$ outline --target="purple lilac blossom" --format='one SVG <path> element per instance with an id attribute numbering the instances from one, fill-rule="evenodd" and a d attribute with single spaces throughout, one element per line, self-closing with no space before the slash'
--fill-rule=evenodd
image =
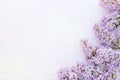
<path id="1" fill-rule="evenodd" d="M 81 43 L 82 49 L 84 52 L 85 56 L 88 61 L 89 58 L 89 60 L 94 58 L 94 57 L 96 54 L 97 47 L 93 46 L 93 44 L 92 44 L 88 41 L 83 40 L 81 41 L 82 45 Z"/>
<path id="2" fill-rule="evenodd" d="M 102 80 L 116 80 L 117 78 L 117 76 L 116 71 L 112 70 L 107 71 L 109 72 L 104 73 L 104 76 L 103 74 Z"/>
<path id="3" fill-rule="evenodd" d="M 120 10 L 120 0 L 100 0 L 100 6 L 102 6 L 104 8 L 111 10 Z"/>
<path id="4" fill-rule="evenodd" d="M 104 16 L 100 22 L 96 24 L 95 24 L 94 28 L 95 34 L 100 41 L 102 45 L 110 47 L 114 49 L 120 49 L 120 12 L 118 11 L 114 11 L 114 12 L 108 15 Z"/>
<path id="5" fill-rule="evenodd" d="M 96 69 L 96 65 L 91 63 L 81 63 L 83 64 L 79 63 L 77 65 L 73 67 L 74 71 L 78 74 L 82 75 L 82 78 L 85 78 L 82 80 L 99 80 L 101 77 L 101 73 L 97 67 Z"/>
<path id="6" fill-rule="evenodd" d="M 107 48 L 103 46 L 97 47 L 93 45 L 87 41 L 82 41 L 82 44 L 83 50 L 85 54 L 86 58 L 86 62 L 83 63 L 79 63 L 71 68 L 70 69 L 66 68 L 62 69 L 58 72 L 59 80 L 116 80 L 118 76 L 117 75 L 118 70 L 120 70 L 120 54 L 116 53 L 113 49 L 112 51 L 112 48 Z"/>
<path id="7" fill-rule="evenodd" d="M 58 74 L 59 80 L 80 80 L 78 75 L 77 72 L 76 74 L 74 70 L 67 68 L 63 68 L 59 70 Z"/>
<path id="8" fill-rule="evenodd" d="M 112 64 L 116 65 L 114 64 L 120 64 L 117 62 L 120 62 L 120 54 L 113 50 L 112 48 L 101 46 L 97 47 L 99 46 L 95 46 L 90 43 L 87 41 L 82 41 L 83 45 L 82 43 L 84 54 L 86 55 L 85 58 L 86 56 L 86 61 L 98 64 L 104 65 L 104 64 L 108 66 L 112 66 L 110 65 Z"/>

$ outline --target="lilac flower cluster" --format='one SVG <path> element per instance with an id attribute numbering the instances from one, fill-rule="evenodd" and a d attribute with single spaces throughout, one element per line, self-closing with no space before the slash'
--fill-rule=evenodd
<path id="1" fill-rule="evenodd" d="M 101 46 L 95 46 L 89 42 L 87 41 L 82 41 L 82 46 L 85 57 L 85 59 L 86 59 L 84 63 L 78 63 L 77 65 L 73 66 L 70 68 L 64 68 L 60 69 L 58 73 L 59 79 L 60 80 L 120 80 L 119 77 L 118 73 L 120 73 L 120 54 L 119 52 L 118 54 L 116 49 L 120 49 L 120 10 L 120 0 L 100 0 L 102 7 L 107 7 L 105 8 L 110 9 L 114 11 L 108 15 L 104 16 L 98 23 L 94 25 L 94 31 L 96 36 L 99 40 L 101 44 L 99 45 Z"/>
<path id="2" fill-rule="evenodd" d="M 60 69 L 59 74 L 58 72 L 59 76 L 59 80 L 116 80 L 117 78 L 116 71 L 117 73 L 117 71 L 120 67 L 120 54 L 116 53 L 115 51 L 110 48 L 107 48 L 103 46 L 97 47 L 94 46 L 86 41 L 81 42 L 83 43 L 83 50 L 86 58 L 86 62 L 84 63 L 79 63 L 75 66 L 74 66 L 70 69 L 68 71 L 68 68 Z"/>
<path id="3" fill-rule="evenodd" d="M 101 6 L 110 10 L 120 10 L 120 0 L 100 0 L 100 4 Z"/>
<path id="4" fill-rule="evenodd" d="M 103 44 L 103 45 L 111 47 L 116 49 L 120 49 L 120 12 L 119 11 L 115 11 L 109 15 L 104 16 L 101 21 L 97 24 L 96 23 L 94 27 L 95 33 L 96 35 L 99 40 L 100 40 L 101 44 Z"/>

